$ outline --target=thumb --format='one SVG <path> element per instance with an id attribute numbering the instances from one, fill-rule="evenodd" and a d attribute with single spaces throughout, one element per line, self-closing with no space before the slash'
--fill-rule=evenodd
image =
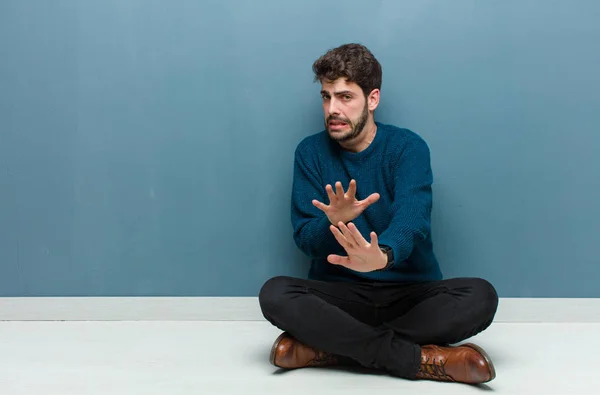
<path id="1" fill-rule="evenodd" d="M 324 212 L 326 212 L 328 208 L 328 206 L 321 202 L 315 199 L 316 200 L 312 200 L 312 204 L 317 208 Z"/>
<path id="2" fill-rule="evenodd" d="M 380 199 L 380 194 L 378 193 L 373 193 L 363 200 L 360 202 L 366 207 L 376 202 Z"/>

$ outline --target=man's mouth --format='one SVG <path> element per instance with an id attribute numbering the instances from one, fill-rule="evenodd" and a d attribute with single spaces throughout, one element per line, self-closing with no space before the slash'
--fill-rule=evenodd
<path id="1" fill-rule="evenodd" d="M 342 121 L 332 120 L 333 121 L 329 121 L 328 125 L 331 130 L 340 130 L 346 128 L 348 125 L 348 123 Z"/>

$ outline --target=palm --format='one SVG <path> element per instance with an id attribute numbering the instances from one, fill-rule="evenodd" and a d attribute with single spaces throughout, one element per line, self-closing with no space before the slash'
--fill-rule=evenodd
<path id="1" fill-rule="evenodd" d="M 345 199 L 335 204 L 330 204 L 327 211 L 327 215 L 332 219 L 332 223 L 337 223 L 336 219 L 338 219 L 345 223 L 358 217 L 364 210 L 364 204 L 354 198 L 343 198 Z"/>
<path id="2" fill-rule="evenodd" d="M 327 216 L 331 223 L 335 225 L 339 222 L 347 223 L 358 217 L 368 206 L 376 202 L 379 198 L 379 194 L 374 193 L 363 200 L 356 199 L 356 181 L 351 180 L 348 190 L 345 194 L 340 182 L 336 182 L 336 192 L 331 186 L 327 184 L 326 189 L 329 200 L 329 206 L 314 199 L 313 204 L 324 212 Z"/>
<path id="3" fill-rule="evenodd" d="M 379 248 L 378 239 L 376 233 L 371 231 L 371 241 L 369 242 L 362 236 L 355 225 L 350 222 L 347 227 L 344 223 L 339 223 L 338 227 L 331 225 L 330 229 L 341 246 L 345 249 L 347 256 L 331 255 L 328 256 L 328 261 L 333 264 L 338 264 L 359 272 L 368 272 L 380 269 L 386 264 L 385 256 Z"/>
<path id="4" fill-rule="evenodd" d="M 349 253 L 347 250 L 348 257 L 347 255 L 347 260 L 348 264 L 354 267 L 364 267 L 371 259 L 368 258 L 373 254 L 369 254 L 354 252 L 350 251 Z"/>

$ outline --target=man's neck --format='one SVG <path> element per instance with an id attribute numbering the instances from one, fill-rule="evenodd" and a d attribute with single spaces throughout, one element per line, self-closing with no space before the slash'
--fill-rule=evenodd
<path id="1" fill-rule="evenodd" d="M 377 126 L 373 120 L 370 120 L 365 126 L 360 134 L 354 139 L 344 142 L 340 142 L 341 147 L 348 151 L 357 153 L 364 150 L 371 144 L 374 139 L 377 132 Z"/>

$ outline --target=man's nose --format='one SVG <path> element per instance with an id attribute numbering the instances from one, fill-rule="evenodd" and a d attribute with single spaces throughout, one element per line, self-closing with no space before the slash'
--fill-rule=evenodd
<path id="1" fill-rule="evenodd" d="M 333 98 L 329 101 L 328 111 L 329 115 L 339 115 L 338 101 Z"/>

